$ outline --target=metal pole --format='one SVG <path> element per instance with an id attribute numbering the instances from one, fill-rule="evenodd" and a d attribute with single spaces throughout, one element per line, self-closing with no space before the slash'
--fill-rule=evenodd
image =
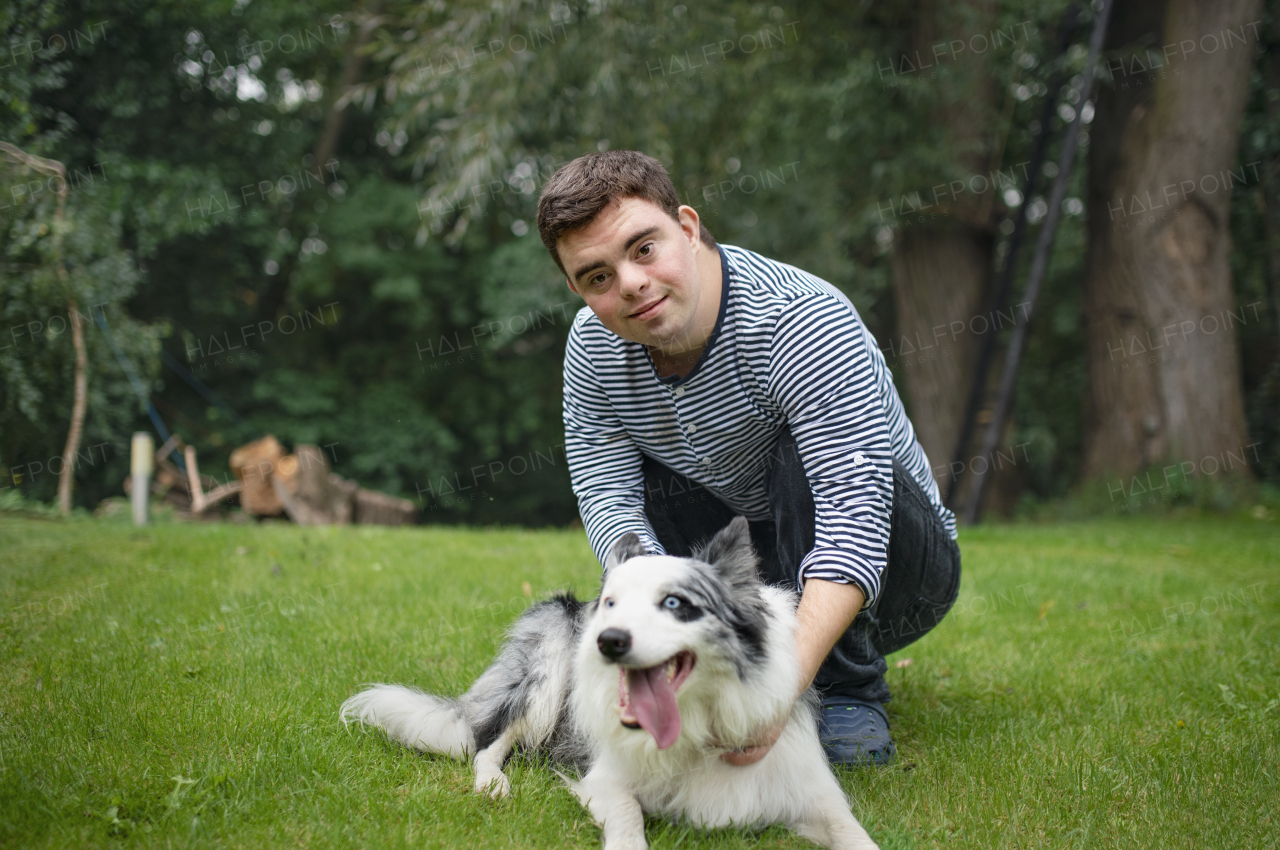
<path id="1" fill-rule="evenodd" d="M 1078 109 L 1068 131 L 1060 157 L 1059 172 L 1050 196 L 1046 218 L 1040 233 L 1030 271 L 1024 298 L 1027 308 L 1020 317 L 1011 337 L 992 418 L 985 433 L 979 456 L 989 458 L 996 449 L 1011 402 L 1025 339 L 1046 268 L 1076 151 L 1083 109 L 1090 97 L 1097 63 L 1105 37 L 1113 0 L 1103 0 L 1091 38 L 1088 58 L 1079 92 Z M 970 480 L 969 492 L 964 507 L 965 524 L 975 524 L 980 517 L 989 475 L 975 470 Z"/>
<path id="2" fill-rule="evenodd" d="M 131 446 L 131 496 L 132 518 L 134 526 L 145 526 L 148 521 L 148 505 L 150 486 L 150 479 L 154 463 L 154 449 L 152 437 L 149 432 L 135 432 L 132 437 Z"/>
<path id="3" fill-rule="evenodd" d="M 1014 216 L 1014 226 L 996 287 L 986 313 L 992 315 L 1002 311 L 1009 299 L 1027 226 L 1027 213 L 1045 158 L 1058 92 L 1069 76 L 1065 71 L 1066 56 L 1075 33 L 1080 7 L 1074 3 L 1064 14 L 1059 26 L 1059 47 L 1055 60 L 1060 66 L 1050 74 L 1048 91 L 1043 99 L 1038 131 L 1035 135 L 1029 162 L 1030 168 L 1024 179 L 1021 202 Z M 959 435 L 956 444 L 950 469 L 960 471 L 949 478 L 943 498 L 945 504 L 951 505 L 963 479 L 966 457 L 988 386 L 988 378 L 996 347 L 997 335 L 994 331 L 982 336 Z"/>

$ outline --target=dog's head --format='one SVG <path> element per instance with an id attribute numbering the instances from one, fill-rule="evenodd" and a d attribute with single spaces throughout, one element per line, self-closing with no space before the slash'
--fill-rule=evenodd
<path id="1" fill-rule="evenodd" d="M 622 725 L 648 732 L 661 750 L 672 746 L 680 735 L 682 722 L 680 704 L 698 690 L 721 687 L 726 677 L 743 681 L 765 661 L 770 613 L 756 569 L 757 563 L 745 518 L 737 517 L 692 558 L 646 555 L 637 535 L 626 534 L 616 543 L 607 560 L 601 595 L 585 629 L 579 660 L 601 678 L 617 667 L 618 708 Z"/>

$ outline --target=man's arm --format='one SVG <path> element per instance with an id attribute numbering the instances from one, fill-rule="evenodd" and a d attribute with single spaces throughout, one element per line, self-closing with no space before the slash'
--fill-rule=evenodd
<path id="1" fill-rule="evenodd" d="M 774 331 L 769 391 L 785 413 L 815 498 L 815 545 L 800 564 L 798 581 L 804 586 L 798 612 L 797 650 L 800 669 L 796 695 L 806 691 L 834 644 L 858 614 L 879 593 L 880 574 L 886 562 L 892 492 L 892 454 L 888 424 L 877 388 L 875 371 L 860 324 L 853 311 L 832 299 L 807 297 L 785 311 Z M 786 724 L 783 717 L 777 725 L 758 734 L 753 746 L 721 756 L 732 764 L 750 764 L 764 757 Z"/>
<path id="2" fill-rule="evenodd" d="M 638 534 L 649 554 L 663 554 L 664 550 L 656 538 L 644 512 L 642 455 L 614 410 L 601 384 L 582 335 L 581 321 L 575 321 L 567 343 L 564 365 L 563 415 L 566 453 L 573 490 L 578 499 L 579 510 L 591 545 L 602 565 L 615 541 L 628 531 Z"/>
<path id="3" fill-rule="evenodd" d="M 812 579 L 857 584 L 865 594 L 864 606 L 874 603 L 880 588 L 880 575 L 886 563 L 893 492 L 893 452 L 890 426 L 879 389 L 877 366 L 857 315 L 834 298 L 815 295 L 797 299 L 783 311 L 773 331 L 768 392 L 785 416 L 811 489 L 814 503 L 814 547 L 800 563 L 796 582 L 803 587 Z"/>
<path id="4" fill-rule="evenodd" d="M 815 578 L 806 583 L 797 612 L 798 628 L 796 639 L 800 673 L 797 697 L 809 688 L 822 664 L 839 638 L 850 626 L 865 602 L 865 596 L 861 588 L 851 583 L 837 583 Z"/>
<path id="5" fill-rule="evenodd" d="M 808 689 L 822 664 L 838 639 L 851 624 L 863 605 L 866 596 L 857 585 L 836 583 L 814 578 L 806 583 L 797 612 L 798 628 L 796 637 L 799 672 L 796 694 L 797 698 Z M 722 754 L 724 760 L 735 765 L 749 765 L 763 758 L 778 738 L 786 722 L 784 717 L 777 725 L 761 733 L 752 746 Z"/>

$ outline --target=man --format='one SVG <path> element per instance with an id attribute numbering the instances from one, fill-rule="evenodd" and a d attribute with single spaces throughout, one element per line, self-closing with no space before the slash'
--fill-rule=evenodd
<path id="1" fill-rule="evenodd" d="M 561 168 L 544 187 L 538 210 L 539 233 L 573 290 L 587 302 L 573 323 L 565 354 L 564 416 L 568 465 L 587 535 L 601 564 L 615 541 L 628 530 L 638 534 L 650 553 L 686 556 L 739 513 L 747 516 L 766 582 L 800 590 L 798 646 L 801 663 L 796 696 L 814 684 L 821 696 L 820 735 L 830 761 L 843 764 L 883 764 L 894 752 L 884 705 L 889 700 L 884 657 L 928 632 L 950 608 L 958 591 L 960 562 L 953 516 L 944 506 L 880 352 L 849 300 L 824 280 L 742 249 L 717 245 L 692 208 L 681 205 L 662 163 L 636 151 L 612 151 L 580 157 Z M 732 764 L 749 764 L 763 757 L 782 729 L 759 729 L 751 747 L 724 754 Z"/>

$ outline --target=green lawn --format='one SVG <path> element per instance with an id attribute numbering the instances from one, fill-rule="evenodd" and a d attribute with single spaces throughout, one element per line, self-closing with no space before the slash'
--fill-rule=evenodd
<path id="1" fill-rule="evenodd" d="M 597 847 L 600 832 L 545 765 L 516 758 L 509 766 L 515 795 L 499 803 L 472 795 L 468 766 L 399 749 L 375 733 L 343 730 L 337 705 L 366 681 L 401 682 L 452 695 L 462 691 L 490 660 L 502 629 L 533 599 L 568 586 L 592 594 L 599 572 L 581 532 L 168 524 L 141 530 L 107 521 L 50 522 L 0 517 L 0 846 Z M 1253 519 L 1136 519 L 1049 526 L 989 526 L 962 535 L 965 573 L 959 606 L 932 635 L 890 659 L 891 712 L 900 758 L 888 769 L 844 774 L 858 817 L 884 848 L 1276 848 L 1280 820 L 1280 526 Z M 703 833 L 651 822 L 654 847 L 804 847 L 784 830 Z"/>

